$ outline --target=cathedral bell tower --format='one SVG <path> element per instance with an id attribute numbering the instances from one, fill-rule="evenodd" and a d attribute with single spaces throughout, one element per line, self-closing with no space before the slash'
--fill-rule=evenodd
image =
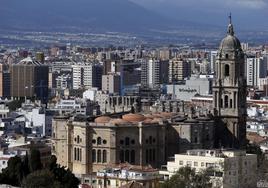
<path id="1" fill-rule="evenodd" d="M 246 143 L 246 109 L 247 111 L 246 102 L 246 98 L 247 92 L 246 88 L 245 67 L 245 60 L 244 54 L 242 50 L 240 42 L 234 35 L 234 29 L 232 24 L 231 15 L 229 17 L 230 21 L 228 26 L 227 35 L 222 41 L 219 48 L 217 55 L 216 66 L 216 73 L 213 85 L 213 93 L 214 111 L 216 130 L 216 138 L 215 145 L 216 147 L 237 148 L 243 148 Z"/>

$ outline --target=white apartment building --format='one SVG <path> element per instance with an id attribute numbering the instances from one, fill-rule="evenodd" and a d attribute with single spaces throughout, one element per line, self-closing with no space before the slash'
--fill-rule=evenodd
<path id="1" fill-rule="evenodd" d="M 142 62 L 141 65 L 141 83 L 142 85 L 152 87 L 159 86 L 160 82 L 160 65 L 160 61 L 159 60 L 151 59 L 150 60 Z"/>
<path id="2" fill-rule="evenodd" d="M 215 71 L 215 66 L 217 55 L 218 52 L 216 51 L 211 51 L 210 56 L 210 69 L 211 73 L 214 73 Z"/>
<path id="3" fill-rule="evenodd" d="M 209 167 L 213 169 L 210 175 L 213 187 L 230 188 L 249 188 L 256 187 L 257 183 L 256 179 L 257 169 L 257 156 L 254 154 L 248 154 L 244 151 L 238 150 L 207 150 L 199 149 L 197 150 L 189 150 L 184 154 L 175 154 L 173 161 L 169 161 L 166 166 L 166 170 L 161 170 L 160 172 L 166 179 L 171 177 L 173 175 L 182 167 L 188 166 L 195 169 L 197 173 L 208 168 Z"/>
<path id="4" fill-rule="evenodd" d="M 89 89 L 93 87 L 96 87 L 101 88 L 102 71 L 102 67 L 100 64 L 90 63 L 79 63 L 75 65 L 72 65 L 73 73 L 73 89 L 77 89 L 82 88 Z"/>
<path id="5" fill-rule="evenodd" d="M 265 78 L 267 74 L 267 62 L 264 57 L 248 57 L 246 61 L 247 61 L 246 64 L 247 82 L 248 87 L 249 86 L 253 86 L 256 87 L 260 85 L 260 80 L 261 78 Z"/>
<path id="6" fill-rule="evenodd" d="M 100 188 L 100 187 L 115 188 L 119 187 L 124 186 L 130 182 L 134 182 L 139 183 L 142 187 L 147 188 L 158 188 L 159 186 L 159 180 L 160 178 L 159 171 L 149 166 L 138 166 L 127 164 L 117 164 L 119 165 L 115 165 L 112 167 L 107 167 L 104 169 L 97 172 L 96 177 L 95 183 L 92 183 L 92 186 Z M 87 181 L 90 182 L 90 180 Z"/>

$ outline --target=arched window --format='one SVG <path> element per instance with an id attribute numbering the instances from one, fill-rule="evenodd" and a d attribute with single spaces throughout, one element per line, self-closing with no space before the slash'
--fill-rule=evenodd
<path id="1" fill-rule="evenodd" d="M 153 161 L 152 160 L 152 149 L 149 149 L 149 162 Z"/>
<path id="2" fill-rule="evenodd" d="M 236 108 L 236 101 L 237 95 L 236 97 L 237 93 L 235 91 L 234 93 L 234 108 Z"/>
<path id="3" fill-rule="evenodd" d="M 124 161 L 124 151 L 122 150 L 120 150 L 120 162 L 123 163 Z"/>
<path id="4" fill-rule="evenodd" d="M 97 145 L 101 145 L 101 141 L 102 141 L 100 136 L 99 138 L 98 136 L 97 141 Z"/>
<path id="5" fill-rule="evenodd" d="M 130 140 L 129 137 L 126 137 L 125 140 L 125 145 L 129 145 Z"/>
<path id="6" fill-rule="evenodd" d="M 221 97 L 220 102 L 220 106 L 222 109 L 223 105 L 223 99 Z"/>
<path id="7" fill-rule="evenodd" d="M 150 136 L 149 139 L 149 144 L 152 144 L 152 136 Z"/>
<path id="8" fill-rule="evenodd" d="M 102 158 L 103 156 L 103 161 L 101 162 L 106 163 L 107 161 L 107 151 L 105 150 L 103 150 L 103 154 Z"/>
<path id="9" fill-rule="evenodd" d="M 126 162 L 130 162 L 129 159 L 129 150 L 125 150 L 125 160 Z"/>
<path id="10" fill-rule="evenodd" d="M 79 160 L 79 148 L 76 148 L 76 160 Z"/>
<path id="11" fill-rule="evenodd" d="M 79 160 L 82 161 L 82 149 L 80 147 L 79 152 Z"/>
<path id="12" fill-rule="evenodd" d="M 100 163 L 101 161 L 101 150 L 98 150 L 97 153 L 97 162 Z"/>
<path id="13" fill-rule="evenodd" d="M 194 143 L 198 143 L 198 139 L 196 135 L 194 138 Z"/>
<path id="14" fill-rule="evenodd" d="M 230 99 L 230 103 L 229 104 L 230 108 L 232 108 L 232 99 Z"/>
<path id="15" fill-rule="evenodd" d="M 135 164 L 135 150 L 131 150 L 131 161 L 129 161 L 133 164 Z"/>
<path id="16" fill-rule="evenodd" d="M 77 143 L 79 143 L 80 139 L 79 135 L 78 134 L 76 141 L 77 139 Z"/>
<path id="17" fill-rule="evenodd" d="M 229 76 L 230 70 L 229 65 L 227 63 L 224 67 L 224 76 Z"/>
<path id="18" fill-rule="evenodd" d="M 146 163 L 150 162 L 149 161 L 149 153 L 147 148 L 146 151 L 146 156 L 145 154 L 146 158 Z"/>
<path id="19" fill-rule="evenodd" d="M 74 148 L 74 160 L 77 160 L 77 157 L 76 148 Z"/>
<path id="20" fill-rule="evenodd" d="M 96 150 L 94 148 L 92 151 L 92 162 L 95 163 L 96 161 Z"/>
<path id="21" fill-rule="evenodd" d="M 154 149 L 153 148 L 152 157 L 153 162 L 155 162 L 156 150 Z"/>
<path id="22" fill-rule="evenodd" d="M 227 95 L 225 95 L 224 100 L 224 107 L 227 108 L 228 108 L 228 100 L 229 100 Z"/>
<path id="23" fill-rule="evenodd" d="M 225 58 L 228 59 L 228 54 L 225 54 Z"/>

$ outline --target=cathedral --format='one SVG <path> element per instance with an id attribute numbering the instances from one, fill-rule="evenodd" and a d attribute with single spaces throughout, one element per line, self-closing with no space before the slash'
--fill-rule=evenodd
<path id="1" fill-rule="evenodd" d="M 213 102 L 216 131 L 215 144 L 216 147 L 233 148 L 243 148 L 246 144 L 246 123 L 247 111 L 246 102 L 247 88 L 245 74 L 245 56 L 242 50 L 240 42 L 234 34 L 234 30 L 231 18 L 231 16 L 229 17 L 230 21 L 227 31 L 227 35 L 222 41 L 219 48 L 217 55 L 216 68 L 216 72 L 215 79 L 213 85 Z"/>

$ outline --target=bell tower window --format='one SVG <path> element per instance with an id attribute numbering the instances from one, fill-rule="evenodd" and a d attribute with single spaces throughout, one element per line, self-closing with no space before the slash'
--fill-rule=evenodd
<path id="1" fill-rule="evenodd" d="M 224 76 L 229 76 L 229 70 L 230 72 L 229 68 L 230 69 L 228 64 L 227 63 L 224 67 Z"/>
<path id="2" fill-rule="evenodd" d="M 224 107 L 227 108 L 228 108 L 228 97 L 229 96 L 225 95 L 224 100 Z"/>

